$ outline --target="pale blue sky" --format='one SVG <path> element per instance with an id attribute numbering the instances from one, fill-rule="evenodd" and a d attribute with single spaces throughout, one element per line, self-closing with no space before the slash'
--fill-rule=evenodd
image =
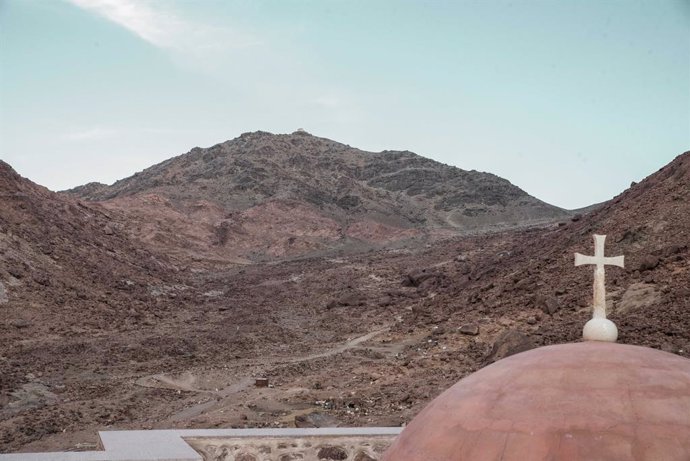
<path id="1" fill-rule="evenodd" d="M 558 1 L 264 0 L 193 1 L 95 0 L 0 0 L 0 157 L 29 178 L 56 191 L 94 180 L 109 183 L 196 146 L 206 147 L 250 131 L 291 132 L 298 128 L 367 150 L 406 149 L 451 165 L 496 173 L 543 200 L 570 209 L 609 199 L 690 148 L 690 0 L 617 1 L 597 0 Z"/>

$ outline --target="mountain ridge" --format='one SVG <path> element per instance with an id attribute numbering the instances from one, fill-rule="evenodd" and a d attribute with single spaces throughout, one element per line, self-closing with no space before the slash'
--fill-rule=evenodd
<path id="1" fill-rule="evenodd" d="M 326 138 L 322 138 L 300 131 L 289 134 L 275 134 L 257 131 L 205 148 L 194 147 L 188 153 L 175 156 L 109 186 L 91 183 L 62 192 L 82 199 L 99 202 L 105 207 L 131 213 L 136 208 L 140 219 L 153 212 L 151 201 L 159 201 L 182 218 L 198 217 L 200 207 L 209 209 L 203 220 L 207 227 L 203 241 L 196 241 L 198 249 L 215 246 L 214 255 L 233 253 L 235 257 L 250 257 L 291 255 L 357 246 L 365 247 L 414 239 L 427 239 L 446 234 L 459 234 L 545 223 L 568 217 L 569 212 L 536 199 L 508 181 L 493 174 L 466 170 L 443 164 L 408 151 L 367 152 Z M 327 236 L 315 236 L 301 228 L 288 228 L 267 247 L 283 249 L 272 251 L 242 240 L 242 228 L 250 215 L 268 225 L 273 218 L 279 223 L 287 219 L 277 211 L 289 208 L 290 203 L 295 205 L 307 228 L 318 224 L 335 229 Z M 236 252 L 218 251 L 218 233 L 223 233 L 225 241 L 243 248 Z M 149 229 L 149 235 L 133 231 L 141 239 L 152 239 L 150 232 L 158 233 L 160 238 L 170 240 L 167 231 Z M 393 236 L 387 242 L 386 234 Z"/>

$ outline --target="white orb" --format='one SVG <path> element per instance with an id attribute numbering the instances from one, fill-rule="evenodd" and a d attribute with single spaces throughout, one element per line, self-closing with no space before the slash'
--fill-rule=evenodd
<path id="1" fill-rule="evenodd" d="M 583 331 L 583 338 L 587 341 L 595 341 L 616 342 L 618 334 L 616 325 L 610 320 L 603 318 L 593 318 L 585 324 Z"/>

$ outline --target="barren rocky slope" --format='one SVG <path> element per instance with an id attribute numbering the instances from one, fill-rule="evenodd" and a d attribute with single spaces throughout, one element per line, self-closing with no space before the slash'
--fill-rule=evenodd
<path id="1" fill-rule="evenodd" d="M 173 281 L 177 269 L 165 255 L 153 254 L 136 241 L 132 241 L 121 229 L 122 225 L 101 207 L 58 195 L 21 177 L 5 162 L 0 161 L 0 309 L 2 309 L 5 331 L 16 332 L 19 338 L 28 331 L 33 336 L 47 333 L 49 328 L 55 325 L 51 319 L 55 316 L 74 316 L 83 320 L 83 312 L 98 311 L 101 326 L 116 327 L 121 325 L 130 314 L 113 310 L 113 303 L 127 303 L 133 311 L 139 308 L 149 299 L 145 293 L 147 285 Z M 11 374 L 2 373 L 2 379 L 9 379 Z"/>
<path id="2" fill-rule="evenodd" d="M 187 255 L 215 259 L 242 258 L 256 260 L 310 254 L 332 249 L 365 249 L 382 244 L 490 229 L 517 227 L 561 218 L 567 215 L 565 211 L 540 201 L 495 175 L 451 167 L 409 152 L 366 152 L 303 132 L 283 136 L 256 131 L 206 149 L 197 148 L 108 186 L 93 183 L 73 189 L 69 193 L 84 199 L 101 201 L 106 208 L 121 210 L 128 215 L 128 230 L 139 238 L 170 251 L 174 247 Z"/>
<path id="3" fill-rule="evenodd" d="M 175 280 L 175 267 L 162 255 L 155 256 L 136 242 L 132 242 L 103 209 L 60 196 L 19 176 L 7 163 L 0 161 L 0 345 L 0 420 L 22 411 L 33 410 L 41 398 L 52 394 L 45 385 L 34 381 L 43 374 L 60 374 L 71 365 L 91 358 L 84 358 L 87 353 L 106 354 L 108 349 L 98 346 L 90 351 L 83 350 L 83 337 L 97 338 L 103 331 L 122 332 L 141 322 L 152 322 L 167 310 L 150 295 L 151 288 Z"/>
<path id="4" fill-rule="evenodd" d="M 686 152 L 643 181 L 583 217 L 578 216 L 553 228 L 503 234 L 510 247 L 501 253 L 490 252 L 483 260 L 470 265 L 459 262 L 436 271 L 431 279 L 452 280 L 444 289 L 434 289 L 436 294 L 426 310 L 431 317 L 440 318 L 459 312 L 465 318 L 470 311 L 477 317 L 499 318 L 507 315 L 521 320 L 517 327 L 529 335 L 536 345 L 576 340 L 580 337 L 583 324 L 591 314 L 591 266 L 573 267 L 573 253 L 593 254 L 592 234 L 607 234 L 606 255 L 625 255 L 625 269 L 607 267 L 608 307 L 610 316 L 620 327 L 620 341 L 652 346 L 690 357 L 690 152 Z"/>
<path id="5" fill-rule="evenodd" d="M 4 245 L 3 257 L 32 258 L 44 242 L 56 237 L 53 253 L 71 263 L 62 265 L 64 276 L 84 282 L 67 292 L 61 284 L 10 286 L 19 277 L 0 271 L 10 301 L 1 306 L 0 342 L 7 345 L 0 358 L 1 389 L 0 442 L 3 451 L 88 448 L 96 439 L 96 430 L 122 428 L 314 426 L 323 425 L 399 425 L 409 420 L 429 401 L 461 377 L 505 355 L 539 345 L 577 341 L 590 314 L 592 267 L 573 267 L 573 253 L 593 254 L 592 233 L 607 234 L 606 255 L 626 255 L 626 269 L 606 268 L 611 318 L 618 324 L 620 342 L 651 346 L 690 358 L 690 151 L 591 213 L 545 227 L 469 236 L 430 243 L 424 247 L 390 248 L 366 253 L 206 268 L 186 264 L 173 276 L 164 265 L 135 269 L 146 257 L 129 258 L 123 249 L 136 246 L 116 231 L 118 262 L 99 268 L 95 262 L 111 260 L 100 252 L 108 219 L 92 206 L 86 206 L 89 219 L 66 213 L 73 230 L 65 234 L 61 205 L 83 207 L 72 201 L 54 201 L 54 196 L 36 185 L 22 197 L 3 192 L 2 230 L 23 235 L 23 242 Z M 99 289 L 71 309 L 72 295 L 93 285 Z M 266 375 L 274 388 L 254 388 L 253 378 Z M 121 276 L 136 282 L 133 292 L 118 289 Z M 29 324 L 13 325 L 12 320 L 30 313 Z M 57 262 L 46 261 L 46 272 Z"/>

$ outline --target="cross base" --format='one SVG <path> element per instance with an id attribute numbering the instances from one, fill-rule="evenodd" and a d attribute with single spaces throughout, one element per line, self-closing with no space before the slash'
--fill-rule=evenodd
<path id="1" fill-rule="evenodd" d="M 585 324 L 583 331 L 583 337 L 585 341 L 593 341 L 616 342 L 618 334 L 616 325 L 611 321 L 605 318 L 593 318 Z"/>

